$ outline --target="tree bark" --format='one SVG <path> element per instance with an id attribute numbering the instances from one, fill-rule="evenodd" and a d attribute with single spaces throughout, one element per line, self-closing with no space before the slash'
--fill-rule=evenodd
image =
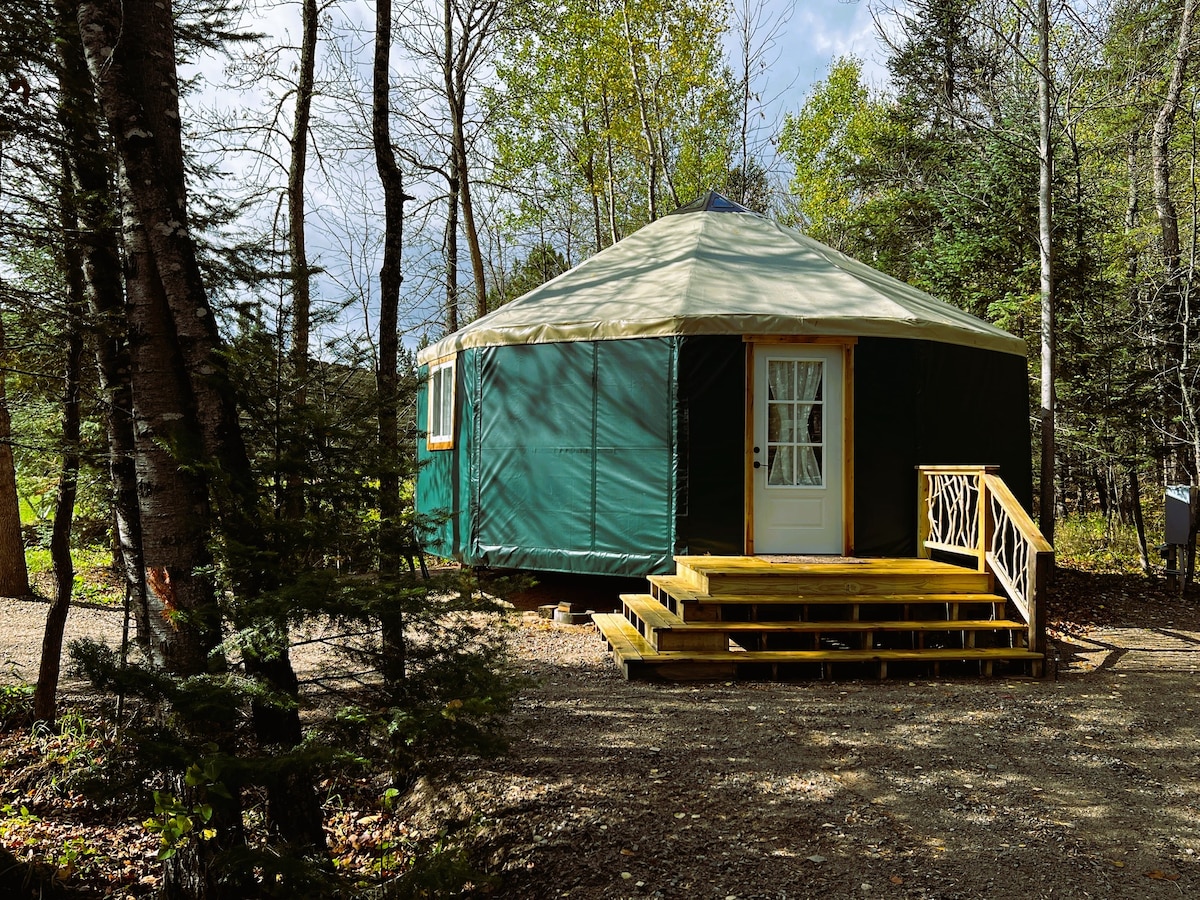
<path id="1" fill-rule="evenodd" d="M 457 331 L 459 327 L 458 246 L 458 224 L 459 220 L 461 175 L 458 163 L 457 140 L 452 134 L 448 169 L 446 174 L 448 189 L 445 234 L 446 274 L 446 292 L 445 321 L 448 334 Z M 455 121 L 452 63 L 454 55 L 453 30 L 450 24 L 452 11 L 450 0 L 443 0 L 443 50 L 442 61 L 444 86 L 452 122 Z M 376 33 L 376 53 L 380 35 Z M 391 39 L 389 31 L 388 39 L 389 47 Z M 382 100 L 386 105 L 386 97 Z M 380 77 L 377 71 L 375 77 Z"/>
<path id="2" fill-rule="evenodd" d="M 454 30 L 455 10 L 452 0 L 443 0 L 444 55 L 443 62 L 444 85 L 451 121 L 452 174 L 457 178 L 463 225 L 470 255 L 476 295 L 476 318 L 487 313 L 485 271 L 471 191 L 469 156 L 467 151 L 465 123 L 468 81 L 494 25 L 501 5 L 493 0 L 469 3 L 461 21 L 461 29 L 456 38 Z"/>
<path id="3" fill-rule="evenodd" d="M 79 20 L 88 62 L 120 161 L 129 296 L 133 393 L 147 584 L 167 626 L 160 632 L 160 665 L 174 673 L 189 674 L 205 670 L 220 638 L 220 614 L 212 583 L 203 572 L 217 516 L 222 527 L 229 570 L 238 604 L 246 605 L 272 584 L 273 577 L 262 556 L 263 539 L 258 520 L 256 489 L 241 435 L 233 393 L 190 235 L 180 128 L 172 8 L 156 0 L 87 0 L 79 4 Z M 267 780 L 269 825 L 286 840 L 323 851 L 320 810 L 311 780 L 295 772 Z M 195 842 L 186 866 L 171 862 L 166 868 L 170 894 L 189 897 L 199 883 L 213 898 L 221 893 L 211 858 L 222 842 Z M 299 738 L 298 713 L 255 703 L 255 728 L 261 745 L 293 747 Z M 247 671 L 263 678 L 275 689 L 295 696 L 296 682 L 284 644 L 275 656 L 246 657 Z"/>
<path id="4" fill-rule="evenodd" d="M 20 510 L 14 462 L 11 445 L 11 420 L 8 407 L 6 389 L 6 372 L 0 367 L 0 596 L 27 596 L 31 594 L 20 522 Z M 6 358 L 7 350 L 2 319 L 0 322 L 0 359 Z"/>
<path id="5" fill-rule="evenodd" d="M 178 321 L 177 309 L 192 319 L 210 318 L 188 234 L 177 96 L 171 5 L 153 0 L 84 0 L 76 5 L 85 56 L 118 158 L 122 203 L 136 461 L 153 662 L 168 672 L 185 676 L 209 670 L 220 636 L 220 617 L 213 585 L 203 571 L 209 562 L 212 512 L 205 475 L 209 469 L 195 392 L 188 371 L 189 324 Z M 192 842 L 164 865 L 164 895 L 173 898 L 215 898 L 224 894 L 215 859 L 220 852 L 237 842 L 238 816 L 225 821 L 213 820 L 219 830 L 216 840 Z"/>
<path id="6" fill-rule="evenodd" d="M 446 275 L 446 299 L 445 312 L 447 333 L 453 333 L 459 329 L 458 249 L 459 181 L 458 171 L 453 158 L 451 158 L 448 175 L 447 217 L 445 231 Z"/>
<path id="7" fill-rule="evenodd" d="M 132 598 L 138 643 L 148 652 L 151 635 L 141 544 L 141 530 L 134 456 L 135 450 L 126 309 L 122 281 L 113 167 L 99 126 L 100 119 L 72 3 L 67 0 L 56 0 L 58 75 L 62 100 L 59 112 L 69 159 L 74 201 L 79 223 L 77 231 L 83 278 L 83 292 L 92 321 L 94 347 L 101 391 L 105 400 L 109 471 L 112 483 L 113 514 L 121 568 Z"/>
<path id="8" fill-rule="evenodd" d="M 606 86 L 602 86 L 601 102 L 602 117 L 605 146 L 605 164 L 606 168 L 605 183 L 605 191 L 607 202 L 607 222 L 610 244 L 616 244 L 621 238 L 617 222 L 616 201 L 616 185 L 615 158 L 612 133 L 612 114 L 610 102 Z"/>
<path id="9" fill-rule="evenodd" d="M 390 121 L 389 61 L 392 38 L 391 0 L 377 0 L 376 11 L 373 80 L 372 133 L 376 165 L 384 193 L 384 250 L 380 273 L 379 361 L 377 370 L 378 428 L 380 451 L 379 505 L 380 509 L 379 544 L 379 573 L 381 580 L 395 578 L 399 570 L 401 551 L 400 528 L 399 462 L 398 353 L 399 348 L 398 307 L 402 276 L 401 261 L 403 245 L 404 204 L 410 198 L 404 192 L 403 174 L 396 160 L 391 142 Z M 406 658 L 403 619 L 397 614 L 384 616 L 382 622 L 385 682 L 393 686 L 405 678 Z M 452 166 L 451 177 L 457 172 Z"/>
<path id="10" fill-rule="evenodd" d="M 288 242 L 291 267 L 292 315 L 293 329 L 290 364 L 292 407 L 297 421 L 301 420 L 307 405 L 307 390 L 311 311 L 311 276 L 307 257 L 305 227 L 305 184 L 309 127 L 314 84 L 318 21 L 317 0 L 304 0 L 302 8 L 302 37 L 293 127 L 291 139 L 291 158 L 288 175 Z M 295 458 L 296 449 L 285 448 L 286 455 L 293 458 L 286 477 L 285 504 L 289 518 L 298 519 L 303 515 L 305 506 L 304 476 Z"/>
<path id="11" fill-rule="evenodd" d="M 1147 540 L 1143 516 L 1139 477 L 1136 465 L 1129 465 L 1128 472 L 1130 499 L 1132 516 L 1138 543 L 1140 565 L 1144 575 L 1151 575 L 1151 570 Z"/>
<path id="12" fill-rule="evenodd" d="M 1179 304 L 1182 273 L 1180 269 L 1181 250 L 1177 211 L 1171 193 L 1170 143 L 1176 116 L 1182 104 L 1182 91 L 1191 51 L 1191 29 L 1196 0 L 1184 0 L 1174 56 L 1166 92 L 1153 126 L 1150 141 L 1153 194 L 1161 238 L 1164 281 L 1156 307 L 1164 373 L 1164 415 L 1168 422 L 1174 423 L 1177 412 L 1182 412 L 1183 399 L 1177 388 L 1188 376 L 1183 370 L 1183 324 Z M 1185 438 L 1176 424 L 1167 427 L 1169 479 L 1179 481 L 1191 466 L 1190 454 L 1183 454 Z M 1200 441 L 1200 434 L 1192 437 L 1194 454 Z"/>
<path id="13" fill-rule="evenodd" d="M 1041 374 L 1039 419 L 1041 440 L 1041 469 L 1040 474 L 1039 525 L 1043 535 L 1052 544 L 1054 539 L 1056 510 L 1055 491 L 1055 453 L 1056 304 L 1053 265 L 1053 150 L 1051 138 L 1051 74 L 1049 58 L 1050 25 L 1048 0 L 1039 0 L 1039 39 L 1040 45 L 1038 83 L 1039 132 L 1039 249 L 1041 304 Z"/>
<path id="14" fill-rule="evenodd" d="M 637 60 L 634 36 L 629 18 L 629 0 L 622 2 L 622 20 L 624 28 L 627 59 L 635 92 L 647 158 L 646 164 L 647 213 L 650 221 L 654 221 L 658 218 L 657 205 L 659 151 L 655 138 L 655 132 L 650 122 L 647 107 L 648 102 Z"/>
<path id="15" fill-rule="evenodd" d="M 83 345 L 82 318 L 84 307 L 84 279 L 80 253 L 67 236 L 79 230 L 69 172 L 70 166 L 64 154 L 60 208 L 63 228 L 68 295 L 67 348 L 64 370 L 65 383 L 62 424 L 62 459 L 49 547 L 54 579 L 54 592 L 47 614 L 37 681 L 33 698 L 35 719 L 50 723 L 56 722 L 56 700 L 61 664 L 63 637 L 72 597 L 74 573 L 70 544 L 80 462 L 81 414 L 80 410 Z"/>
<path id="16" fill-rule="evenodd" d="M 88 0 L 77 4 L 85 54 L 120 162 L 135 443 L 149 616 L 151 658 L 161 667 L 178 675 L 207 671 L 210 654 L 220 640 L 218 614 L 211 582 L 199 572 L 208 564 L 211 509 L 204 479 L 204 444 L 196 418 L 196 408 L 167 292 L 179 293 L 194 319 L 207 314 L 206 305 L 197 301 L 199 273 L 194 261 L 163 260 L 158 253 L 164 241 L 188 240 L 175 86 L 173 29 L 170 8 L 153 0 Z"/>

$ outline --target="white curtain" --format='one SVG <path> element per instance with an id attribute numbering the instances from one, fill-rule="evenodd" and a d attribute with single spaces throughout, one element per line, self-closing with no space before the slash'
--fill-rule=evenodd
<path id="1" fill-rule="evenodd" d="M 821 451 L 823 404 L 823 385 L 824 365 L 822 361 L 770 360 L 768 364 L 768 485 L 819 485 L 823 483 Z"/>

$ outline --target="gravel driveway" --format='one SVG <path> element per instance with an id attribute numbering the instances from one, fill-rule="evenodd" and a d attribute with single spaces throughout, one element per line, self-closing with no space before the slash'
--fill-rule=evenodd
<path id="1" fill-rule="evenodd" d="M 1022 679 L 754 684 L 629 683 L 622 680 L 590 626 L 561 626 L 518 612 L 511 646 L 520 668 L 536 680 L 517 705 L 508 757 L 469 765 L 457 786 L 421 785 L 406 809 L 414 829 L 433 828 L 448 815 L 465 823 L 476 862 L 503 879 L 492 895 L 517 898 L 996 898 L 1075 897 L 1126 898 L 1200 896 L 1200 698 L 1196 695 L 1200 632 L 1196 602 L 1123 594 L 1085 598 L 1090 615 L 1056 620 L 1057 672 L 1041 682 Z M 45 604 L 1 599 L 6 660 L 27 678 L 34 676 Z M 120 613 L 77 607 L 68 621 L 68 638 L 85 634 L 119 640 Z M 67 695 L 81 687 L 67 679 Z"/>

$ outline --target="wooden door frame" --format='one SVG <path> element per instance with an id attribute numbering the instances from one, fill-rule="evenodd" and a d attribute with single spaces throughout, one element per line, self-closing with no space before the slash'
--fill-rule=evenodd
<path id="1" fill-rule="evenodd" d="M 811 344 L 840 347 L 842 351 L 842 505 L 843 555 L 850 556 L 854 555 L 854 443 L 853 434 L 854 369 L 853 364 L 857 337 L 816 335 L 742 335 L 746 349 L 745 392 L 744 495 L 745 499 L 744 522 L 744 546 L 746 555 L 754 555 L 754 485 L 753 478 L 755 351 L 756 345 Z"/>

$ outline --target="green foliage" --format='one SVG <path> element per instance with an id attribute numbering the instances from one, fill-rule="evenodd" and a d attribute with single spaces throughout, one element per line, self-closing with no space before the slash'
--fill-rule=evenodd
<path id="1" fill-rule="evenodd" d="M 191 839 L 210 840 L 216 837 L 215 829 L 203 827 L 212 820 L 213 812 L 212 804 L 204 803 L 185 804 L 175 797 L 163 791 L 154 790 L 153 794 L 154 804 L 154 815 L 146 819 L 143 824 L 147 831 L 159 835 L 161 842 L 157 857 L 160 861 L 170 859 Z"/>
<path id="2" fill-rule="evenodd" d="M 657 2 L 600 6 L 576 0 L 566 3 L 531 0 L 521 6 L 523 25 L 508 32 L 497 72 L 501 84 L 488 94 L 489 118 L 496 122 L 498 177 L 515 188 L 521 200 L 509 219 L 509 228 L 536 231 L 538 241 L 565 248 L 581 246 L 597 250 L 647 222 L 652 204 L 661 214 L 728 180 L 732 169 L 736 88 L 721 59 L 721 38 L 727 29 L 727 10 L 721 3 L 700 0 L 668 4 Z"/>
<path id="3" fill-rule="evenodd" d="M 442 839 L 428 850 L 413 858 L 413 864 L 401 877 L 387 881 L 378 894 L 383 900 L 429 900 L 459 895 L 466 884 L 470 883 L 478 890 L 488 891 L 489 887 L 494 887 L 495 880 L 482 875 L 473 868 L 462 849 L 451 841 Z"/>
<path id="4" fill-rule="evenodd" d="M 1099 573 L 1142 574 L 1135 526 L 1097 512 L 1066 516 L 1057 523 L 1055 539 L 1056 559 L 1059 565 L 1069 568 Z M 1149 534 L 1161 533 L 1161 528 L 1157 529 L 1147 522 Z"/>
<path id="5" fill-rule="evenodd" d="M 899 18 L 887 62 L 893 79 L 888 93 L 868 91 L 855 60 L 837 60 L 798 113 L 787 116 L 780 140 L 781 153 L 795 166 L 794 201 L 811 234 L 941 299 L 1001 325 L 1030 343 L 1032 381 L 1040 379 L 1041 293 L 1038 230 L 1037 84 L 1027 23 L 968 0 L 921 0 Z M 1163 85 L 1176 19 L 1163 7 L 1125 7 L 1112 12 L 1113 29 L 1102 44 L 1066 16 L 1056 20 L 1052 37 L 1056 103 L 1052 130 L 1058 410 L 1056 426 L 1062 495 L 1086 493 L 1092 480 L 1147 465 L 1168 430 L 1184 427 L 1186 410 L 1164 408 L 1165 342 L 1179 339 L 1164 333 L 1153 308 L 1162 276 L 1145 147 L 1162 92 L 1136 90 L 1133 85 Z M 1177 160 L 1187 159 L 1197 130 L 1194 118 L 1178 134 Z M 1194 188 L 1177 190 L 1176 203 L 1198 209 Z M 1131 101 L 1113 106 L 1115 94 Z M 1179 171 L 1175 185 L 1189 181 Z"/>
<path id="6" fill-rule="evenodd" d="M 288 621 L 316 625 L 342 661 L 322 668 L 339 693 L 326 699 L 316 698 L 316 728 L 295 749 L 258 745 L 246 725 L 251 702 L 283 707 L 294 701 L 241 672 L 236 660 L 276 644 L 250 626 L 233 633 L 221 650 L 232 667 L 225 672 L 179 679 L 140 665 L 121 667 L 112 650 L 91 642 L 72 645 L 72 656 L 94 683 L 139 698 L 163 711 L 157 716 L 130 724 L 123 732 L 120 752 L 112 752 L 92 781 L 92 790 L 149 809 L 143 825 L 160 838 L 160 859 L 169 859 L 193 843 L 213 839 L 222 816 L 238 815 L 236 799 L 248 797 L 266 780 L 290 773 L 358 770 L 391 782 L 383 803 L 394 806 L 421 775 L 451 775 L 459 758 L 503 751 L 503 723 L 519 684 L 504 665 L 504 636 L 495 600 L 469 578 L 407 576 L 384 584 L 362 578 L 309 572 L 304 580 L 260 599 L 267 606 L 288 602 Z M 443 886 L 472 877 L 450 842 L 427 858 L 423 847 L 395 845 L 381 850 L 392 858 L 379 872 L 390 879 L 396 863 L 410 869 L 402 883 L 389 881 L 389 888 L 418 891 L 394 896 L 442 896 Z M 313 870 L 268 840 L 264 846 L 232 848 L 221 858 L 244 873 L 262 871 L 264 864 L 291 885 L 303 873 L 304 884 L 327 884 L 331 896 L 341 890 L 328 872 Z M 363 672 L 388 670 L 397 647 L 384 647 L 376 629 L 381 616 L 404 621 L 404 675 L 398 683 L 346 691 L 336 673 L 354 673 L 356 682 L 378 683 Z M 270 624 L 258 611 L 242 609 L 238 616 L 249 622 Z M 489 592 L 505 587 L 491 582 Z"/>
<path id="7" fill-rule="evenodd" d="M 502 724 L 521 681 L 505 666 L 505 623 L 495 600 L 467 575 L 450 575 L 426 580 L 411 575 L 389 583 L 343 585 L 329 612 L 344 629 L 356 631 L 376 616 L 403 623 L 405 638 L 402 677 L 378 691 L 356 692 L 327 725 L 332 743 L 350 749 L 358 757 L 385 765 L 396 785 L 406 788 L 423 774 L 452 772 L 456 760 L 466 755 L 493 755 L 504 750 Z M 374 639 L 343 642 L 340 649 L 348 668 L 388 671 L 397 650 Z M 506 587 L 491 583 L 489 593 Z"/>
<path id="8" fill-rule="evenodd" d="M 539 244 L 530 250 L 526 256 L 516 263 L 508 277 L 497 281 L 488 292 L 487 306 L 489 311 L 495 310 L 504 304 L 523 295 L 566 271 L 570 267 L 563 255 L 551 246 L 546 244 Z"/>
<path id="9" fill-rule="evenodd" d="M 0 732 L 24 727 L 31 723 L 33 718 L 33 684 L 21 683 L 0 685 Z"/>
<path id="10" fill-rule="evenodd" d="M 839 249 L 849 250 L 856 218 L 870 201 L 872 192 L 868 182 L 862 177 L 873 163 L 872 158 L 888 140 L 888 129 L 892 126 L 885 103 L 871 97 L 861 80 L 862 62 L 852 58 L 841 58 L 834 62 L 826 79 L 814 85 L 801 111 L 786 115 L 779 139 L 779 151 L 794 167 L 791 187 L 798 211 L 808 234 Z"/>
<path id="11" fill-rule="evenodd" d="M 110 547 L 93 545 L 77 545 L 72 548 L 72 559 L 74 571 L 72 601 L 114 607 L 122 605 L 124 600 L 124 583 L 114 571 L 112 553 Z M 26 562 L 31 577 L 52 575 L 53 569 L 49 548 L 45 547 L 33 547 L 26 550 Z"/>

